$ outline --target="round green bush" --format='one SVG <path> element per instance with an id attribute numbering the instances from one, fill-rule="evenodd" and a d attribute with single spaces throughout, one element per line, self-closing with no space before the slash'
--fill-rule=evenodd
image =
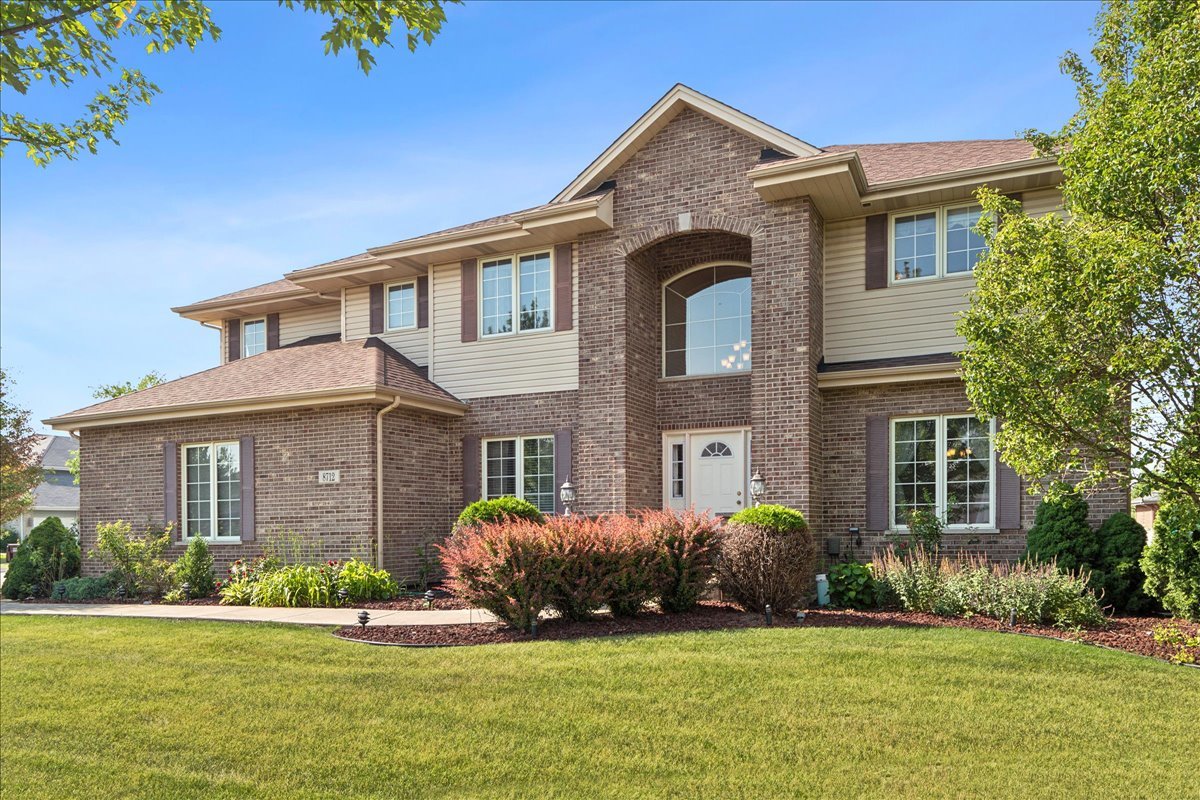
<path id="1" fill-rule="evenodd" d="M 1146 531 L 1132 516 L 1124 512 L 1116 512 L 1104 521 L 1096 533 L 1101 547 L 1099 574 L 1095 575 L 1092 585 L 1096 590 L 1103 590 L 1102 602 L 1119 612 L 1141 612 L 1150 609 L 1153 604 L 1141 589 L 1145 579 L 1139 564 L 1147 539 Z"/>
<path id="2" fill-rule="evenodd" d="M 78 575 L 81 561 L 80 549 L 74 537 L 57 517 L 48 517 L 31 531 L 29 535 L 16 551 L 0 592 L 8 599 L 19 599 L 30 596 L 48 597 L 56 581 Z"/>
<path id="3" fill-rule="evenodd" d="M 1164 608 L 1175 616 L 1200 621 L 1200 507 L 1181 502 L 1163 504 L 1155 521 L 1153 542 L 1144 550 L 1140 565 L 1146 576 L 1144 590 L 1161 601 Z"/>
<path id="4" fill-rule="evenodd" d="M 527 520 L 544 524 L 545 518 L 541 511 L 531 503 L 519 498 L 506 496 L 487 500 L 481 500 L 468 505 L 460 514 L 457 521 L 458 526 L 471 526 L 487 523 L 499 522 L 509 518 Z"/>
<path id="5" fill-rule="evenodd" d="M 747 508 L 734 514 L 727 521 L 732 524 L 751 525 L 768 528 L 780 533 L 791 533 L 808 530 L 807 522 L 799 511 L 780 505 L 772 505 L 768 504 Z"/>
<path id="6" fill-rule="evenodd" d="M 1101 551 L 1099 539 L 1088 523 L 1088 503 L 1076 492 L 1066 492 L 1056 497 L 1043 500 L 1036 509 L 1034 525 L 1028 531 L 1026 556 L 1037 563 L 1049 563 L 1053 561 L 1061 570 L 1072 572 L 1099 567 Z"/>

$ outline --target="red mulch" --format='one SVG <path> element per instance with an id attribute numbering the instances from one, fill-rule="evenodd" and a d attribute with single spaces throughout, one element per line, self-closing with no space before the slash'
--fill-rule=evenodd
<path id="1" fill-rule="evenodd" d="M 1185 634 L 1194 636 L 1200 633 L 1199 624 L 1152 617 L 1114 617 L 1104 629 L 1065 631 L 1050 626 L 1018 624 L 1014 627 L 983 616 L 966 619 L 897 611 L 808 610 L 803 621 L 797 622 L 793 614 L 775 614 L 774 624 L 778 627 L 954 627 L 1024 634 L 1088 643 L 1166 660 L 1173 654 L 1173 649 L 1154 641 L 1152 634 L 1155 627 L 1166 623 L 1177 624 Z M 576 622 L 560 619 L 546 619 L 539 624 L 537 640 L 563 640 L 625 635 L 764 627 L 766 622 L 761 614 L 748 613 L 733 605 L 705 601 L 694 611 L 682 614 L 667 614 L 649 610 L 632 618 L 615 618 L 603 614 L 590 621 Z M 502 623 L 477 624 L 344 627 L 334 632 L 338 637 L 364 642 L 416 646 L 453 646 L 524 642 L 534 640 L 530 634 L 513 629 Z"/>

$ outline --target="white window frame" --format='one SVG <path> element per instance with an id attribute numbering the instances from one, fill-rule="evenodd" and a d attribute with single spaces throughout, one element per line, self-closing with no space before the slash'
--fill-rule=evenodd
<path id="1" fill-rule="evenodd" d="M 555 258 L 554 248 L 493 255 L 480 259 L 477 274 L 477 325 L 480 339 L 503 338 L 518 335 L 533 335 L 553 333 L 555 329 L 555 305 L 557 266 Z M 520 330 L 520 259 L 525 256 L 548 256 L 550 264 L 550 298 L 548 324 L 544 327 Z M 483 331 L 484 308 L 483 282 L 484 278 L 484 263 L 510 260 L 512 267 L 512 287 L 511 291 L 512 307 L 512 330 L 508 332 L 487 334 Z"/>
<path id="2" fill-rule="evenodd" d="M 187 453 L 189 449 L 204 447 L 209 449 L 209 484 L 211 488 L 209 502 L 209 515 L 211 536 L 198 536 L 212 543 L 239 543 L 243 540 L 240 532 L 237 536 L 217 536 L 218 524 L 218 515 L 217 466 L 216 449 L 221 446 L 234 447 L 238 453 L 239 481 L 239 496 L 243 480 L 240 441 L 212 441 L 210 442 L 190 442 L 179 445 L 180 465 L 180 497 L 181 501 L 180 520 L 180 542 L 186 542 L 193 537 L 188 534 L 188 496 Z"/>
<path id="3" fill-rule="evenodd" d="M 417 282 L 414 278 L 385 284 L 384 289 L 384 312 L 385 332 L 413 330 L 418 328 L 419 300 L 417 293 Z M 413 294 L 413 324 L 393 327 L 390 324 L 390 308 L 391 290 L 396 287 L 412 286 Z"/>
<path id="4" fill-rule="evenodd" d="M 544 439 L 550 439 L 552 451 L 552 460 L 551 475 L 556 474 L 559 455 L 557 451 L 554 434 L 548 433 L 536 433 L 511 436 L 496 436 L 483 439 L 480 448 L 481 468 L 481 499 L 494 499 L 489 496 L 487 483 L 488 479 L 488 466 L 487 447 L 490 442 L 500 442 L 511 441 L 515 442 L 515 496 L 524 500 L 524 443 L 529 440 Z M 558 486 L 554 486 L 553 496 L 555 510 L 558 505 Z M 552 511 L 542 513 L 556 513 Z"/>
<path id="5" fill-rule="evenodd" d="M 256 318 L 242 320 L 241 337 L 241 342 L 242 358 L 248 358 L 266 351 L 268 348 L 267 335 L 268 337 L 266 317 Z M 247 326 L 257 323 L 262 323 L 263 336 L 262 349 L 254 354 L 247 351 L 248 339 L 246 332 Z"/>
<path id="6" fill-rule="evenodd" d="M 889 498 L 888 507 L 888 530 L 908 531 L 907 524 L 895 524 L 896 498 L 895 467 L 895 423 L 902 422 L 931 420 L 935 422 L 936 448 L 937 453 L 935 487 L 935 511 L 940 519 L 944 520 L 946 512 L 946 419 L 976 416 L 969 411 L 939 414 L 921 414 L 892 417 L 888 419 Z M 996 431 L 995 419 L 988 420 L 990 458 L 989 479 L 989 521 L 985 523 L 962 523 L 944 526 L 947 531 L 997 532 L 996 486 L 997 460 L 994 442 Z"/>
<path id="7" fill-rule="evenodd" d="M 946 237 L 948 233 L 946 218 L 948 212 L 969 208 L 976 208 L 981 205 L 977 202 L 965 202 L 893 211 L 888 214 L 888 235 L 887 262 L 889 287 L 916 284 L 932 280 L 956 279 L 974 276 L 974 267 L 962 272 L 948 272 L 946 268 L 947 256 Z M 936 265 L 935 274 L 910 278 L 895 278 L 895 224 L 898 217 L 915 216 L 931 212 L 935 212 L 935 261 Z"/>

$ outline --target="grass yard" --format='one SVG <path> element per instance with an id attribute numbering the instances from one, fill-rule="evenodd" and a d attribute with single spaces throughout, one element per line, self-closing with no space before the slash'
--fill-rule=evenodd
<path id="1" fill-rule="evenodd" d="M 324 630 L 221 623 L 4 616 L 0 621 L 0 789 L 5 798 L 121 797 L 125 798 L 688 797 L 750 798 L 799 797 L 1196 797 L 1200 672 L 1081 645 L 958 629 L 778 629 L 433 650 L 372 647 L 335 640 Z"/>

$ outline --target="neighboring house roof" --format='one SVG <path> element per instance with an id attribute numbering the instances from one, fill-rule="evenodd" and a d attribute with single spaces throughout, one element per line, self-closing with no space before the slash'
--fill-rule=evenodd
<path id="1" fill-rule="evenodd" d="M 1002 139 L 842 145 L 830 145 L 822 148 L 824 152 L 857 151 L 869 185 L 916 178 L 966 169 L 1009 163 L 1034 158 L 1035 151 L 1032 145 L 1021 139 Z"/>
<path id="2" fill-rule="evenodd" d="M 57 510 L 78 509 L 80 497 L 79 487 L 73 484 L 65 485 L 50 483 L 42 483 L 32 491 L 34 501 L 31 510 L 43 510 L 53 509 Z"/>
<path id="3" fill-rule="evenodd" d="M 46 435 L 45 448 L 41 457 L 41 463 L 44 469 L 61 470 L 66 470 L 68 461 L 73 453 L 79 449 L 79 441 L 71 436 Z"/>
<path id="4" fill-rule="evenodd" d="M 46 421 L 60 430 L 141 419 L 237 412 L 252 406 L 276 408 L 332 402 L 399 399 L 405 405 L 461 415 L 466 405 L 427 378 L 419 367 L 378 338 L 346 342 L 336 341 L 337 334 L 311 339 L 237 360 L 194 374 L 74 411 Z"/>

